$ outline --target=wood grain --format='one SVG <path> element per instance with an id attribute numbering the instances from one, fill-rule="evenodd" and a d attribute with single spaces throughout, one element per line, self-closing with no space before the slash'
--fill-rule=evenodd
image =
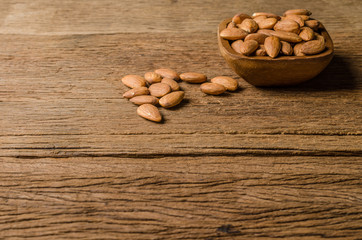
<path id="1" fill-rule="evenodd" d="M 92 0 L 88 1 L 2 0 L 0 7 L 0 239 L 269 239 L 359 239 L 362 234 L 362 194 L 361 190 L 362 142 L 362 76 L 361 46 L 358 33 L 361 29 L 360 3 L 356 0 L 336 1 L 267 1 L 179 1 L 175 0 L 131 1 Z M 216 28 L 220 21 L 239 12 L 269 11 L 280 14 L 290 8 L 307 8 L 325 25 L 335 44 L 335 57 L 325 71 L 313 80 L 291 88 L 256 88 L 248 84 L 229 69 L 217 49 Z M 137 117 L 136 106 L 121 97 L 126 89 L 119 80 L 126 74 L 142 74 L 160 67 L 169 67 L 181 72 L 193 71 L 205 73 L 209 78 L 223 74 L 238 79 L 241 87 L 239 91 L 218 97 L 204 95 L 197 85 L 180 83 L 187 96 L 181 106 L 170 110 L 160 109 L 166 121 L 159 125 Z"/>

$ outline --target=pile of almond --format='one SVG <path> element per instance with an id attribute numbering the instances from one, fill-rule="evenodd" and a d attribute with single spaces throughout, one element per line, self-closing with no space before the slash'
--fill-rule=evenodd
<path id="1" fill-rule="evenodd" d="M 313 55 L 321 53 L 325 48 L 325 40 L 321 33 L 323 26 L 319 21 L 311 18 L 311 12 L 305 9 L 294 9 L 286 11 L 282 17 L 272 13 L 258 12 L 254 13 L 250 16 L 242 13 L 235 15 L 225 29 L 220 32 L 220 36 L 229 41 L 235 52 L 248 56 L 267 56 L 274 58 L 281 55 L 288 56 L 292 55 L 299 56 Z"/>
<path id="2" fill-rule="evenodd" d="M 207 81 L 207 76 L 203 74 L 194 72 L 188 72 L 180 74 L 171 69 L 163 68 L 154 71 L 145 73 L 144 77 L 137 75 L 126 75 L 121 80 L 123 84 L 131 89 L 127 91 L 123 94 L 123 97 L 129 99 L 129 101 L 139 106 L 137 109 L 137 114 L 145 119 L 156 122 L 161 122 L 163 117 L 156 106 L 159 105 L 164 108 L 171 108 L 179 104 L 184 98 L 184 91 L 181 91 L 177 81 L 181 79 L 185 82 L 190 83 L 202 83 L 200 87 L 201 91 L 207 94 L 214 95 L 219 95 L 227 91 L 234 91 L 238 89 L 238 82 L 233 78 L 222 76 L 215 77 L 208 82 Z"/>

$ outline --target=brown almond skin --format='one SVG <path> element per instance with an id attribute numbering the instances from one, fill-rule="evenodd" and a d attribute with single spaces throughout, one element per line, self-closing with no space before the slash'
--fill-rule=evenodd
<path id="1" fill-rule="evenodd" d="M 146 80 L 142 77 L 138 75 L 125 75 L 121 80 L 124 85 L 130 88 L 134 88 L 147 86 L 146 85 Z"/>
<path id="2" fill-rule="evenodd" d="M 232 42 L 231 46 L 235 52 L 239 53 L 241 54 L 240 50 L 242 43 L 243 45 L 243 40 L 237 40 L 233 42 Z M 248 37 L 250 35 L 249 33 Z"/>
<path id="3" fill-rule="evenodd" d="M 307 27 L 303 27 L 301 30 L 300 34 L 298 35 L 305 41 L 309 41 L 313 39 L 314 39 L 315 35 L 314 37 L 314 32 L 311 28 Z"/>
<path id="4" fill-rule="evenodd" d="M 130 99 L 131 102 L 137 105 L 148 104 L 157 105 L 159 101 L 159 99 L 153 96 L 149 95 L 139 95 L 141 96 L 136 96 Z"/>
<path id="5" fill-rule="evenodd" d="M 305 26 L 309 27 L 315 31 L 317 31 L 320 24 L 319 21 L 315 20 L 308 20 L 306 21 L 305 22 Z"/>
<path id="6" fill-rule="evenodd" d="M 316 40 L 312 40 L 304 43 L 300 50 L 301 52 L 302 53 L 308 55 L 313 55 L 318 54 L 324 50 L 325 48 L 325 41 L 324 37 L 316 33 L 317 34 L 315 34 L 317 38 Z"/>
<path id="7" fill-rule="evenodd" d="M 168 78 L 163 78 L 161 82 L 162 83 L 168 84 L 171 88 L 172 91 L 178 91 L 180 88 L 179 84 L 177 82 L 172 79 Z"/>
<path id="8" fill-rule="evenodd" d="M 164 78 L 170 78 L 176 80 L 176 81 L 180 79 L 179 74 L 175 71 L 171 69 L 166 68 L 162 68 L 160 69 L 156 69 L 155 72 L 156 73 L 160 75 Z"/>
<path id="9" fill-rule="evenodd" d="M 259 25 L 259 29 L 260 27 L 260 22 L 266 19 L 267 17 L 263 15 L 259 16 L 252 19 Z"/>
<path id="10" fill-rule="evenodd" d="M 262 33 L 267 35 L 270 36 L 275 36 L 279 38 L 281 40 L 286 41 L 291 43 L 295 43 L 303 41 L 302 40 L 302 38 L 298 37 L 300 36 L 296 34 L 291 32 L 279 31 L 275 31 L 267 29 L 262 29 L 258 30 L 258 33 Z"/>
<path id="11" fill-rule="evenodd" d="M 182 91 L 174 91 L 176 92 L 172 92 L 164 96 L 159 100 L 159 104 L 163 107 L 165 108 L 169 108 L 173 107 L 177 105 L 183 100 L 184 96 L 184 92 Z"/>
<path id="12" fill-rule="evenodd" d="M 290 32 L 298 34 L 300 30 L 299 31 L 300 27 L 299 24 L 293 20 L 289 19 L 284 19 L 286 20 L 282 20 L 276 23 L 273 29 L 276 31 L 283 31 Z"/>
<path id="13" fill-rule="evenodd" d="M 305 9 L 291 9 L 289 10 L 288 10 L 284 12 L 284 16 L 293 14 L 296 15 L 305 15 L 310 16 L 312 14 L 309 10 Z"/>
<path id="14" fill-rule="evenodd" d="M 307 15 L 297 15 L 300 16 L 303 21 L 306 21 L 310 19 L 311 18 Z"/>
<path id="15" fill-rule="evenodd" d="M 146 73 L 145 73 L 144 77 L 146 81 L 150 84 L 161 82 L 162 78 L 162 76 L 154 72 L 148 72 Z"/>
<path id="16" fill-rule="evenodd" d="M 143 104 L 137 108 L 137 114 L 142 117 L 148 120 L 155 122 L 160 122 L 162 121 L 162 117 L 158 109 L 158 108 L 151 104 Z"/>
<path id="17" fill-rule="evenodd" d="M 270 57 L 275 58 L 279 53 L 281 48 L 281 44 L 279 38 L 278 38 L 274 36 L 269 36 L 271 37 L 266 38 L 264 44 L 264 45 L 266 52 Z"/>
<path id="18" fill-rule="evenodd" d="M 227 26 L 227 28 L 237 28 L 236 23 L 232 22 L 230 22 Z"/>
<path id="19" fill-rule="evenodd" d="M 219 95 L 223 93 L 228 89 L 222 85 L 217 83 L 213 83 L 207 82 L 209 83 L 205 83 L 201 84 L 200 89 L 200 90 L 206 94 L 213 95 Z"/>
<path id="20" fill-rule="evenodd" d="M 297 56 L 305 56 L 305 54 L 301 52 L 301 48 L 305 42 L 301 42 L 301 43 L 296 44 L 293 49 L 294 55 Z"/>
<path id="21" fill-rule="evenodd" d="M 226 28 L 220 32 L 220 37 L 221 37 L 228 40 L 233 40 L 244 39 L 247 35 L 248 33 L 245 31 L 241 29 L 237 28 Z"/>
<path id="22" fill-rule="evenodd" d="M 290 43 L 289 43 L 285 41 L 281 41 L 281 53 L 287 56 L 289 56 L 293 54 L 293 49 Z"/>
<path id="23" fill-rule="evenodd" d="M 249 33 L 253 33 L 257 31 L 258 29 L 258 24 L 252 19 L 244 19 L 244 21 L 240 24 L 237 26 L 241 29 Z"/>
<path id="24" fill-rule="evenodd" d="M 259 45 L 257 41 L 253 40 L 247 40 L 249 41 L 244 41 L 242 45 L 241 43 L 241 47 L 240 50 L 241 54 L 248 56 L 252 54 L 257 49 Z"/>
<path id="25" fill-rule="evenodd" d="M 259 45 L 259 48 L 255 51 L 255 55 L 258 56 L 266 56 L 267 55 L 264 45 Z"/>
<path id="26" fill-rule="evenodd" d="M 298 23 L 299 26 L 302 27 L 304 26 L 304 22 L 303 18 L 299 15 L 295 15 L 293 14 L 291 15 L 287 15 L 286 18 L 289 19 L 290 19 Z"/>
<path id="27" fill-rule="evenodd" d="M 206 81 L 207 79 L 206 75 L 200 73 L 192 72 L 186 72 L 188 73 L 184 73 L 180 74 L 180 78 L 184 81 L 190 83 L 202 83 Z"/>
<path id="28" fill-rule="evenodd" d="M 170 92 L 171 92 L 171 88 L 168 84 L 164 83 L 154 83 L 156 84 L 152 84 L 149 88 L 150 95 L 157 97 L 162 97 Z"/>
<path id="29" fill-rule="evenodd" d="M 247 35 L 244 40 L 246 41 L 249 40 L 254 40 L 258 42 L 258 44 L 264 44 L 265 39 L 269 36 L 266 35 L 261 33 L 253 33 L 248 35 Z"/>
<path id="30" fill-rule="evenodd" d="M 241 13 L 238 14 L 237 14 L 232 18 L 232 22 L 236 23 L 234 24 L 238 24 L 242 23 L 243 20 L 247 18 L 251 19 L 251 17 L 249 15 Z"/>
<path id="31" fill-rule="evenodd" d="M 211 79 L 211 83 L 216 83 L 222 85 L 226 88 L 226 90 L 230 91 L 234 91 L 238 89 L 238 84 L 237 80 L 234 79 L 230 77 L 224 76 L 218 76 Z"/>
<path id="32" fill-rule="evenodd" d="M 255 18 L 261 16 L 265 16 L 269 18 L 271 17 L 273 18 L 277 18 L 275 19 L 280 20 L 280 16 L 277 15 L 272 13 L 261 12 L 257 12 L 252 14 L 252 18 Z"/>
<path id="33" fill-rule="evenodd" d="M 261 20 L 258 24 L 260 29 L 273 29 L 273 28 L 278 21 L 276 18 L 267 18 L 263 20 Z"/>
<path id="34" fill-rule="evenodd" d="M 136 96 L 144 95 L 148 95 L 149 93 L 149 91 L 147 87 L 136 87 L 138 88 L 134 88 L 129 90 L 123 94 L 123 97 L 128 99 L 132 98 Z"/>

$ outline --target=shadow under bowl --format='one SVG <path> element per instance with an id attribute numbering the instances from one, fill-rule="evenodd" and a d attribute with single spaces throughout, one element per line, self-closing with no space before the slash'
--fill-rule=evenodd
<path id="1" fill-rule="evenodd" d="M 229 41 L 220 37 L 220 32 L 227 27 L 227 24 L 231 22 L 231 18 L 223 21 L 219 24 L 218 33 L 218 39 L 219 49 L 222 55 L 228 64 L 234 71 L 236 73 L 249 83 L 255 86 L 284 86 L 295 85 L 310 80 L 319 74 L 330 62 L 333 57 L 334 48 L 332 40 L 324 27 L 321 30 L 321 35 L 325 38 L 326 48 L 322 53 L 316 55 L 304 56 L 300 57 L 296 56 L 280 56 L 274 59 L 268 56 L 245 56 L 234 51 L 230 45 Z"/>

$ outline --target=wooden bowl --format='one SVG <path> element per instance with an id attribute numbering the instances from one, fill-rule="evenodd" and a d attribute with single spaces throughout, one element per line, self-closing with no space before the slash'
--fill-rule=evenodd
<path id="1" fill-rule="evenodd" d="M 245 56 L 234 51 L 231 47 L 229 41 L 220 37 L 220 32 L 227 27 L 227 24 L 231 22 L 231 18 L 221 22 L 218 29 L 218 43 L 221 54 L 229 65 L 235 72 L 249 83 L 255 86 L 285 86 L 298 84 L 311 79 L 318 75 L 330 62 L 333 56 L 334 49 L 332 40 L 324 27 L 321 31 L 321 35 L 326 39 L 326 48 L 322 53 L 315 55 L 299 57 L 295 56 L 280 56 L 273 59 L 267 56 Z"/>

